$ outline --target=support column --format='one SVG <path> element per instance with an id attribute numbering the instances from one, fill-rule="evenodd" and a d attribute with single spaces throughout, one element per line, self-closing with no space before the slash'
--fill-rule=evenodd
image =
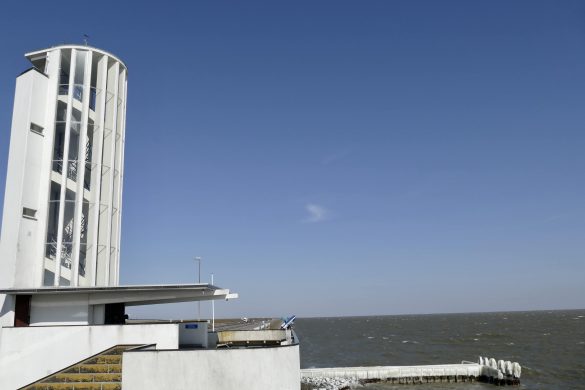
<path id="1" fill-rule="evenodd" d="M 106 241 L 105 285 L 110 287 L 110 273 L 112 249 L 112 242 L 111 238 L 114 203 L 113 200 L 114 186 L 116 147 L 117 118 L 118 108 L 119 73 L 119 63 L 115 62 L 113 66 L 113 70 L 112 72 L 114 76 L 113 85 L 113 97 L 114 101 L 113 108 L 111 126 L 112 133 L 110 142 L 110 158 L 109 162 L 110 166 L 109 187 L 108 199 L 109 203 L 106 218 Z"/>
<path id="2" fill-rule="evenodd" d="M 44 285 L 44 275 L 50 261 L 46 256 L 48 243 L 47 238 L 47 234 L 49 219 L 48 212 L 50 208 L 50 199 L 51 177 L 53 158 L 53 149 L 56 127 L 56 111 L 58 98 L 59 82 L 59 76 L 61 57 L 61 49 L 47 52 L 47 65 L 45 71 L 53 80 L 49 85 L 47 89 L 45 123 L 46 134 L 44 150 L 45 157 L 43 159 L 46 163 L 46 168 L 44 168 L 41 174 L 41 181 L 47 183 L 49 190 L 40 194 L 39 200 L 39 204 L 47 205 L 47 208 L 39 208 L 39 212 L 43 214 L 39 216 L 39 222 L 44 221 L 42 237 L 43 244 L 41 254 L 42 266 L 35 277 L 36 285 L 40 286 Z"/>
<path id="3" fill-rule="evenodd" d="M 74 221 L 73 240 L 72 251 L 71 286 L 79 286 L 79 266 L 81 250 L 81 239 L 83 212 L 85 170 L 87 134 L 89 111 L 89 106 L 90 88 L 92 64 L 92 52 L 88 50 L 85 54 L 84 72 L 81 121 L 78 150 L 78 159 L 77 164 L 78 168 L 77 177 L 77 188 L 75 202 Z"/>
<path id="4" fill-rule="evenodd" d="M 103 148 L 105 133 L 105 111 L 106 107 L 107 91 L 108 57 L 103 55 L 98 64 L 96 88 L 99 93 L 99 99 L 96 103 L 96 119 L 95 128 L 98 129 L 98 134 L 94 133 L 93 157 L 95 170 L 92 170 L 92 178 L 91 199 L 94 205 L 91 211 L 93 213 L 92 224 L 89 228 L 92 234 L 91 241 L 87 244 L 92 247 L 91 257 L 87 261 L 91 261 L 93 273 L 91 285 L 99 285 L 98 274 L 99 238 L 99 233 L 101 206 L 101 194 L 103 154 Z"/>
<path id="5" fill-rule="evenodd" d="M 113 210 L 111 238 L 112 245 L 114 248 L 111 259 L 110 279 L 115 286 L 119 278 L 119 256 L 121 203 L 121 189 L 123 166 L 123 148 L 124 126 L 124 111 L 123 107 L 125 102 L 126 70 L 122 70 L 119 80 L 118 97 L 119 102 L 115 102 L 123 109 L 117 109 L 116 126 L 116 131 L 115 170 L 113 192 Z"/>
<path id="6" fill-rule="evenodd" d="M 123 108 L 122 113 L 123 113 L 121 131 L 121 153 L 120 176 L 119 201 L 118 223 L 118 227 L 119 231 L 117 238 L 117 246 L 118 250 L 117 265 L 116 284 L 119 285 L 119 268 L 120 264 L 121 242 L 121 219 L 123 206 L 123 193 L 124 173 L 124 169 L 125 141 L 126 116 L 127 100 L 127 71 L 125 71 L 124 86 L 123 102 L 122 104 Z"/>

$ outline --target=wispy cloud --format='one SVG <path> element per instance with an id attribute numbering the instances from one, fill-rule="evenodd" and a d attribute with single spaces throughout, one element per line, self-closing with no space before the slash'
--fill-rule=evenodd
<path id="1" fill-rule="evenodd" d="M 322 165 L 328 165 L 332 164 L 349 156 L 352 153 L 348 150 L 340 150 L 338 151 L 325 156 L 321 161 Z"/>
<path id="2" fill-rule="evenodd" d="M 326 220 L 329 214 L 328 210 L 321 206 L 316 204 L 309 203 L 305 206 L 306 212 L 307 210 L 308 216 L 302 221 L 308 223 L 317 223 Z"/>

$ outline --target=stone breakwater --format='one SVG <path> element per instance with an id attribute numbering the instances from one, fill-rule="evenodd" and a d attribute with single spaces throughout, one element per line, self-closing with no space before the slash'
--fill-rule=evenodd
<path id="1" fill-rule="evenodd" d="M 345 390 L 350 389 L 359 385 L 359 382 L 355 379 L 340 378 L 320 377 L 314 378 L 301 378 L 301 390 Z"/>

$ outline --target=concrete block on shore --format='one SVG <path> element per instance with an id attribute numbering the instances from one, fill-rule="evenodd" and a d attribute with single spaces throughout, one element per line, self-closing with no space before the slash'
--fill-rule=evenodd
<path id="1" fill-rule="evenodd" d="M 408 384 L 441 382 L 480 381 L 501 385 L 512 384 L 518 384 L 521 372 L 520 364 L 501 360 L 497 361 L 493 358 L 479 357 L 479 363 L 464 362 L 460 364 L 416 366 L 388 366 L 327 368 L 301 369 L 301 382 L 315 389 L 324 384 L 326 390 L 337 390 L 349 387 L 348 383 L 369 383 L 383 381 L 394 383 Z M 341 387 L 336 387 L 336 380 L 342 380 Z"/>

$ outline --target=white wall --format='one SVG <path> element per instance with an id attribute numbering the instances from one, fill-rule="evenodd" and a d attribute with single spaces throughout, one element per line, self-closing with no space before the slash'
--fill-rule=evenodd
<path id="1" fill-rule="evenodd" d="M 178 324 L 149 324 L 146 325 L 69 326 L 32 327 L 16 328 L 0 328 L 0 389 L 5 390 L 16 389 L 80 361 L 118 344 L 144 344 L 157 343 L 157 348 L 166 349 L 178 349 Z"/>
<path id="2" fill-rule="evenodd" d="M 0 294 L 0 330 L 4 326 L 14 326 L 14 319 L 15 313 L 14 311 L 15 307 L 15 303 L 14 296 L 7 295 L 3 294 Z"/>
<path id="3" fill-rule="evenodd" d="M 225 390 L 300 390 L 300 362 L 298 345 L 268 348 L 165 351 L 146 351 L 126 352 L 123 356 L 123 376 L 122 389 L 127 390 L 157 390 L 164 389 L 183 390 L 202 389 Z"/>
<path id="4" fill-rule="evenodd" d="M 46 98 L 48 81 L 47 77 L 35 71 L 28 71 L 17 78 L 16 82 L 7 173 L 2 226 L 2 234 L 0 242 L 0 287 L 28 287 L 36 285 L 35 278 L 39 277 L 42 258 L 42 244 L 44 240 L 44 215 L 41 211 L 47 206 L 39 204 L 39 194 L 49 187 L 45 184 L 41 186 L 40 175 L 45 137 L 30 131 L 30 123 L 34 122 L 41 126 L 45 126 L 45 105 L 40 101 Z M 22 215 L 23 206 L 37 210 L 36 219 L 25 219 Z"/>
<path id="5" fill-rule="evenodd" d="M 34 82 L 29 93 L 30 103 L 28 109 L 29 114 L 26 122 L 17 124 L 13 122 L 12 134 L 20 132 L 24 132 L 26 136 L 26 142 L 23 177 L 22 184 L 22 194 L 20 211 L 22 215 L 22 206 L 37 210 L 36 216 L 34 220 L 20 216 L 20 228 L 17 247 L 15 287 L 26 287 L 39 285 L 42 275 L 42 263 L 43 265 L 47 206 L 45 202 L 41 203 L 41 197 L 48 196 L 49 188 L 49 183 L 41 180 L 41 174 L 50 170 L 49 156 L 44 154 L 47 145 L 51 140 L 46 118 L 47 107 L 47 89 L 50 82 L 47 77 L 35 71 L 28 71 Z M 43 136 L 29 130 L 32 122 L 45 128 Z M 18 107 L 15 103 L 15 112 Z M 14 118 L 18 115 L 14 112 Z"/>
<path id="6" fill-rule="evenodd" d="M 41 207 L 38 196 L 48 189 L 40 183 L 41 162 L 45 137 L 30 131 L 30 122 L 45 127 L 45 105 L 40 101 L 46 98 L 48 79 L 36 71 L 28 71 L 17 78 L 16 82 L 8 163 L 0 244 L 0 287 L 4 288 L 19 287 L 28 287 L 36 285 L 35 280 L 40 280 L 45 221 L 45 206 Z M 14 299 L 0 295 L 0 326 L 12 326 L 14 321 Z M 26 219 L 21 215 L 23 206 L 37 210 L 37 220 Z"/>
<path id="7" fill-rule="evenodd" d="M 31 301 L 30 324 L 32 326 L 61 325 L 88 325 L 88 295 L 70 295 L 33 295 Z"/>

